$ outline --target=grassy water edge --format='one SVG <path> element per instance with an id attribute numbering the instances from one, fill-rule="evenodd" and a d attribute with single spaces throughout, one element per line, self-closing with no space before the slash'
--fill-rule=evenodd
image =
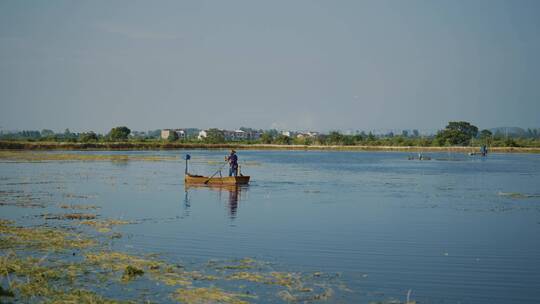
<path id="1" fill-rule="evenodd" d="M 32 303 L 133 303 L 148 302 L 155 303 L 164 301 L 186 303 L 218 303 L 243 304 L 274 297 L 278 300 L 291 302 L 322 301 L 332 298 L 336 290 L 346 290 L 336 274 L 279 272 L 274 270 L 272 264 L 249 258 L 223 261 L 210 260 L 194 269 L 189 269 L 180 263 L 171 263 L 152 254 L 142 255 L 111 250 L 104 233 L 97 236 L 74 228 L 33 226 L 29 227 L 19 226 L 16 222 L 0 219 L 0 286 L 2 290 L 0 301 Z M 150 288 L 137 288 L 141 284 L 147 286 L 163 286 L 154 290 Z"/>
<path id="2" fill-rule="evenodd" d="M 210 150 L 215 149 L 261 150 L 309 150 L 340 151 L 385 151 L 408 152 L 452 152 L 461 153 L 478 152 L 480 147 L 472 146 L 387 146 L 365 145 L 291 145 L 265 144 L 242 144 L 232 143 L 218 144 L 196 143 L 177 143 L 155 142 L 125 142 L 91 143 L 51 142 L 0 141 L 0 150 L 157 150 L 206 149 Z M 540 153 L 540 147 L 491 147 L 490 151 L 496 153 Z"/>

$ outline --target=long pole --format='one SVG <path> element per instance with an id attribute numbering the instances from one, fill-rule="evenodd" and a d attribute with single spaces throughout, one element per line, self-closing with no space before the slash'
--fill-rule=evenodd
<path id="1" fill-rule="evenodd" d="M 225 163 L 211 176 L 203 183 L 206 184 L 207 184 L 217 173 L 221 171 L 224 166 L 229 162 L 225 161 Z"/>

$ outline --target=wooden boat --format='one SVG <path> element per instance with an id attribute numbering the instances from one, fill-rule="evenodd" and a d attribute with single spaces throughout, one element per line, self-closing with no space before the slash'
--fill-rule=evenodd
<path id="1" fill-rule="evenodd" d="M 220 177 L 222 176 L 211 177 L 198 175 L 194 175 L 187 173 L 189 174 L 185 174 L 185 184 L 200 185 L 248 185 L 250 178 L 250 176 L 234 176 Z"/>

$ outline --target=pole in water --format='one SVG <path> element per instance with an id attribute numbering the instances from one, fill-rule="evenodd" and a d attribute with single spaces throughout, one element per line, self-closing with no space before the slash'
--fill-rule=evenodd
<path id="1" fill-rule="evenodd" d="M 187 176 L 188 172 L 188 161 L 190 160 L 191 156 L 188 154 L 186 154 L 185 157 L 186 164 L 185 165 L 185 173 Z"/>

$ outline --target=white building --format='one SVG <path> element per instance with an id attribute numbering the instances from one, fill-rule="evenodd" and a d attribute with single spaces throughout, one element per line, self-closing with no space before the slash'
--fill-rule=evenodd
<path id="1" fill-rule="evenodd" d="M 261 135 L 260 132 L 256 131 L 231 130 L 220 130 L 223 135 L 225 140 L 228 141 L 254 140 L 259 139 Z M 208 130 L 203 130 L 199 132 L 198 139 L 202 140 L 208 136 Z"/>
<path id="2" fill-rule="evenodd" d="M 316 137 L 320 134 L 318 132 L 314 132 L 310 131 L 308 132 L 304 132 L 298 133 L 296 137 L 299 138 L 311 138 Z"/>
<path id="3" fill-rule="evenodd" d="M 197 136 L 198 140 L 202 140 L 208 136 L 206 135 L 208 135 L 206 130 L 201 130 L 200 132 L 199 130 L 198 137 Z"/>
<path id="4" fill-rule="evenodd" d="M 178 136 L 179 139 L 185 139 L 186 137 L 186 132 L 182 129 L 162 129 L 161 132 L 161 138 L 164 139 L 168 139 L 171 133 L 171 132 L 175 132 Z"/>
<path id="5" fill-rule="evenodd" d="M 281 135 L 289 137 L 291 137 L 291 138 L 296 136 L 297 132 L 291 131 L 281 131 Z"/>

